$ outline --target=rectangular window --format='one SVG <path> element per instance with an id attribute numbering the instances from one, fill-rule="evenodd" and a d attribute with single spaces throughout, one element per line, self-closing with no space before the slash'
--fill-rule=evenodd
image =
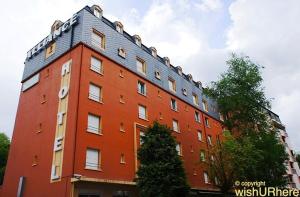
<path id="1" fill-rule="evenodd" d="M 171 106 L 171 109 L 177 111 L 177 103 L 175 99 L 171 98 L 171 104 L 170 102 Z"/>
<path id="2" fill-rule="evenodd" d="M 202 105 L 204 110 L 207 111 L 208 111 L 208 105 L 206 100 L 202 100 Z"/>
<path id="3" fill-rule="evenodd" d="M 201 150 L 200 153 L 200 160 L 204 162 L 206 159 L 205 155 L 205 151 L 203 150 Z"/>
<path id="4" fill-rule="evenodd" d="M 147 111 L 145 106 L 139 105 L 138 108 L 139 118 L 146 120 L 147 118 Z"/>
<path id="5" fill-rule="evenodd" d="M 99 102 L 102 101 L 101 90 L 102 88 L 93 84 L 90 84 L 89 87 L 89 99 Z"/>
<path id="6" fill-rule="evenodd" d="M 180 143 L 179 142 L 176 146 L 176 150 L 178 154 L 178 155 L 182 156 L 182 148 Z"/>
<path id="7" fill-rule="evenodd" d="M 91 41 L 92 45 L 96 47 L 101 49 L 105 49 L 105 38 L 104 34 L 103 34 L 99 32 L 94 29 L 93 29 L 91 37 Z"/>
<path id="8" fill-rule="evenodd" d="M 198 135 L 198 140 L 201 141 L 202 141 L 203 137 L 202 139 L 202 131 L 199 130 L 197 133 Z"/>
<path id="9" fill-rule="evenodd" d="M 205 123 L 206 127 L 210 127 L 209 120 L 206 116 L 205 118 Z"/>
<path id="10" fill-rule="evenodd" d="M 91 57 L 91 62 L 90 69 L 100 74 L 103 74 L 103 70 L 102 61 L 101 61 L 98 59 L 94 57 Z"/>
<path id="11" fill-rule="evenodd" d="M 93 149 L 87 149 L 86 154 L 86 161 L 85 168 L 88 169 L 96 170 L 100 169 L 100 154 L 99 150 Z"/>
<path id="12" fill-rule="evenodd" d="M 198 122 L 202 122 L 200 120 L 200 116 L 199 112 L 195 111 L 195 121 Z"/>
<path id="13" fill-rule="evenodd" d="M 142 137 L 146 136 L 145 135 L 144 131 L 142 130 L 140 130 L 140 145 L 144 144 L 143 143 L 143 141 Z"/>
<path id="14" fill-rule="evenodd" d="M 146 75 L 146 65 L 145 61 L 137 57 L 136 61 L 137 71 L 145 75 Z"/>
<path id="15" fill-rule="evenodd" d="M 207 185 L 209 183 L 209 179 L 208 174 L 207 172 L 204 172 L 204 181 Z"/>
<path id="16" fill-rule="evenodd" d="M 93 133 L 100 134 L 101 132 L 101 117 L 99 116 L 94 115 L 90 114 L 88 116 L 88 124 L 87 131 Z"/>
<path id="17" fill-rule="evenodd" d="M 198 96 L 197 95 L 193 93 L 192 98 L 193 96 L 193 103 L 198 106 L 199 104 Z"/>
<path id="18" fill-rule="evenodd" d="M 173 127 L 173 131 L 178 132 L 180 132 L 179 128 L 179 124 L 177 120 L 173 119 L 172 125 Z"/>
<path id="19" fill-rule="evenodd" d="M 212 138 L 209 134 L 207 140 L 209 145 L 212 145 Z"/>
<path id="20" fill-rule="evenodd" d="M 173 92 L 176 92 L 176 84 L 175 80 L 174 80 L 170 78 L 169 79 L 168 81 L 169 89 L 170 90 Z"/>
<path id="21" fill-rule="evenodd" d="M 138 93 L 143 94 L 141 95 L 146 95 L 146 87 L 145 83 L 144 83 L 140 81 L 138 81 Z"/>

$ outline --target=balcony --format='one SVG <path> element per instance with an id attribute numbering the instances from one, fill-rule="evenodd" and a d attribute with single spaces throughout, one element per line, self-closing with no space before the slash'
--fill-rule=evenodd
<path id="1" fill-rule="evenodd" d="M 285 129 L 285 125 L 283 125 L 280 121 L 275 119 L 275 118 L 272 117 L 271 119 L 274 126 L 280 129 L 284 129 L 283 130 Z"/>

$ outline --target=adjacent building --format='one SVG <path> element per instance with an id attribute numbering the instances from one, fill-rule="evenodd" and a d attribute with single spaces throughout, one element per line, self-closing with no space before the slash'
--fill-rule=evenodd
<path id="1" fill-rule="evenodd" d="M 192 75 L 183 73 L 182 68 L 173 66 L 169 58 L 159 56 L 155 47 L 148 47 L 143 44 L 140 35 L 130 35 L 125 31 L 122 22 L 112 22 L 103 17 L 103 10 L 95 5 L 91 7 L 86 6 L 65 22 L 55 21 L 51 28 L 51 33 L 27 53 L 22 81 L 22 87 L 3 188 L 1 192 L 2 196 L 122 196 L 137 196 L 137 190 L 135 186 L 135 179 L 138 166 L 137 151 L 141 143 L 140 136 L 144 134 L 146 127 L 156 120 L 171 127 L 178 142 L 176 149 L 183 160 L 188 180 L 194 194 L 218 191 L 214 185 L 215 179 L 208 176 L 207 167 L 207 151 L 218 139 L 223 130 L 222 121 L 215 102 L 204 95 L 201 82 L 194 81 Z M 299 188 L 299 168 L 293 163 L 292 179 Z"/>

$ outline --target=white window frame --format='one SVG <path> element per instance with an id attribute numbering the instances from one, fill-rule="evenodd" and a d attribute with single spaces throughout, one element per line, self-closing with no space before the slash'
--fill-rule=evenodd
<path id="1" fill-rule="evenodd" d="M 172 110 L 177 111 L 178 110 L 177 101 L 175 99 L 171 98 L 170 102 L 171 108 Z M 174 103 L 174 107 L 173 105 Z"/>
<path id="2" fill-rule="evenodd" d="M 203 141 L 203 134 L 201 130 L 198 130 L 197 132 L 197 136 L 199 141 Z"/>
<path id="3" fill-rule="evenodd" d="M 210 127 L 209 119 L 206 117 L 205 118 L 205 125 L 206 127 Z"/>
<path id="4" fill-rule="evenodd" d="M 91 39 L 91 44 L 95 47 L 100 49 L 103 50 L 105 49 L 105 35 L 102 33 L 94 29 L 92 30 Z"/>
<path id="5" fill-rule="evenodd" d="M 147 69 L 146 62 L 142 59 L 138 57 L 136 59 L 136 67 L 138 72 L 144 74 L 142 75 L 146 75 L 147 71 Z"/>
<path id="6" fill-rule="evenodd" d="M 88 115 L 87 128 L 87 132 L 96 134 L 100 134 L 102 133 L 101 124 L 101 116 L 96 115 L 89 113 Z M 93 124 L 92 122 L 94 121 L 98 121 L 98 123 L 95 123 L 98 125 L 91 125 Z"/>
<path id="7" fill-rule="evenodd" d="M 89 86 L 89 97 L 88 95 L 89 99 L 90 99 L 97 102 L 101 102 L 102 100 L 102 88 L 99 86 L 92 83 L 90 83 Z"/>
<path id="8" fill-rule="evenodd" d="M 194 115 L 195 117 L 195 121 L 199 123 L 201 122 L 201 117 L 199 112 L 197 111 L 196 110 Z"/>
<path id="9" fill-rule="evenodd" d="M 207 137 L 208 144 L 211 145 L 212 145 L 212 137 L 213 136 L 209 135 Z"/>
<path id="10" fill-rule="evenodd" d="M 99 170 L 100 169 L 101 153 L 98 149 L 87 148 L 86 150 L 86 154 L 85 169 L 95 170 Z"/>
<path id="11" fill-rule="evenodd" d="M 140 119 L 147 120 L 147 107 L 143 105 L 138 105 L 138 116 Z M 141 111 L 141 109 L 143 109 L 145 113 L 143 114 Z"/>
<path id="12" fill-rule="evenodd" d="M 172 127 L 173 131 L 178 132 L 176 133 L 180 133 L 179 121 L 174 119 L 172 121 Z"/>
<path id="13" fill-rule="evenodd" d="M 203 99 L 202 101 L 203 111 L 204 109 L 207 113 L 208 111 L 208 105 L 207 101 Z"/>
<path id="14" fill-rule="evenodd" d="M 138 85 L 137 90 L 138 88 L 138 93 L 144 95 L 145 97 L 147 93 L 146 84 L 145 83 L 139 80 L 138 81 L 137 87 Z"/>
<path id="15" fill-rule="evenodd" d="M 93 56 L 91 56 L 90 67 L 91 70 L 99 74 L 103 74 L 103 65 L 102 61 L 97 58 Z"/>
<path id="16" fill-rule="evenodd" d="M 170 78 L 169 77 L 168 82 L 169 90 L 175 93 L 176 93 L 176 81 L 174 79 Z"/>
<path id="17" fill-rule="evenodd" d="M 195 105 L 199 106 L 199 99 L 197 94 L 194 93 L 192 94 L 194 106 Z"/>
<path id="18" fill-rule="evenodd" d="M 176 150 L 179 156 L 182 156 L 182 147 L 181 143 L 177 143 L 176 146 Z"/>
<path id="19" fill-rule="evenodd" d="M 204 178 L 204 182 L 207 184 L 209 184 L 209 177 L 207 172 L 205 170 L 203 174 Z"/>

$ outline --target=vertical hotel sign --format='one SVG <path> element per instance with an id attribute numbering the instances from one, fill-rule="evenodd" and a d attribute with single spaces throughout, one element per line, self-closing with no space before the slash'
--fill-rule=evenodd
<path id="1" fill-rule="evenodd" d="M 72 60 L 68 61 L 62 65 L 61 72 L 61 82 L 60 89 L 58 95 L 59 102 L 58 103 L 58 110 L 57 117 L 56 130 L 53 151 L 53 157 L 51 173 L 51 182 L 58 181 L 61 179 L 62 172 L 63 156 L 64 143 L 65 139 L 66 127 L 67 114 L 68 106 L 68 97 L 70 81 L 70 76 L 71 70 Z"/>

